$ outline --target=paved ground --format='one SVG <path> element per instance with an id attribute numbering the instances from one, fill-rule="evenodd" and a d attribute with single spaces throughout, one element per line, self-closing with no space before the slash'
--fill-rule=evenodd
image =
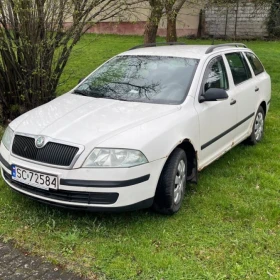
<path id="1" fill-rule="evenodd" d="M 37 257 L 26 256 L 18 250 L 13 248 L 12 244 L 5 244 L 0 241 L 0 280 L 82 280 L 82 278 L 76 276 L 70 273 L 62 271 L 62 270 L 48 263 L 43 263 L 41 259 Z"/>

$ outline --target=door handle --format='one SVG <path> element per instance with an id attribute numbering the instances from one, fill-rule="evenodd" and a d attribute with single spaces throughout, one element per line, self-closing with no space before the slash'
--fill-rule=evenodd
<path id="1" fill-rule="evenodd" d="M 230 103 L 230 105 L 232 105 L 236 104 L 236 100 L 234 99 L 232 99 Z"/>
<path id="2" fill-rule="evenodd" d="M 256 86 L 255 88 L 255 92 L 258 92 L 259 91 L 259 87 Z"/>

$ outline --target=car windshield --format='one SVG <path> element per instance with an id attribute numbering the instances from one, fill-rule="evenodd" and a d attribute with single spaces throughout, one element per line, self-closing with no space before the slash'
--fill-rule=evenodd
<path id="1" fill-rule="evenodd" d="M 164 104 L 180 104 L 184 101 L 189 89 L 196 69 L 198 64 L 199 60 L 186 58 L 157 56 L 117 56 L 106 63 L 94 72 L 82 83 L 74 91 L 74 93 L 98 98 L 106 98 L 120 100 Z"/>

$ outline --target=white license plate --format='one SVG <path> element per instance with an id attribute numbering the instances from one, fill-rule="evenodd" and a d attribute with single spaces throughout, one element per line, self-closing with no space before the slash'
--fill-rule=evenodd
<path id="1" fill-rule="evenodd" d="M 52 189 L 58 189 L 58 177 L 56 176 L 51 175 L 31 170 L 14 165 L 12 165 L 12 179 L 31 186 L 47 190 L 51 188 Z"/>

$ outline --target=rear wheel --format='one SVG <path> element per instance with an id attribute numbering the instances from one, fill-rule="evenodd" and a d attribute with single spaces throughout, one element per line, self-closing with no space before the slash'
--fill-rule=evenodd
<path id="1" fill-rule="evenodd" d="M 257 112 L 254 122 L 251 135 L 250 136 L 248 139 L 248 143 L 252 145 L 255 145 L 262 140 L 264 131 L 264 122 L 265 116 L 263 108 L 260 106 Z"/>
<path id="2" fill-rule="evenodd" d="M 154 200 L 154 204 L 153 206 L 154 210 L 158 212 L 163 214 L 170 215 L 176 213 L 180 209 L 183 199 L 185 192 L 186 185 L 187 167 L 187 158 L 185 152 L 181 148 L 176 148 L 171 154 L 168 159 L 162 171 L 158 184 Z"/>

